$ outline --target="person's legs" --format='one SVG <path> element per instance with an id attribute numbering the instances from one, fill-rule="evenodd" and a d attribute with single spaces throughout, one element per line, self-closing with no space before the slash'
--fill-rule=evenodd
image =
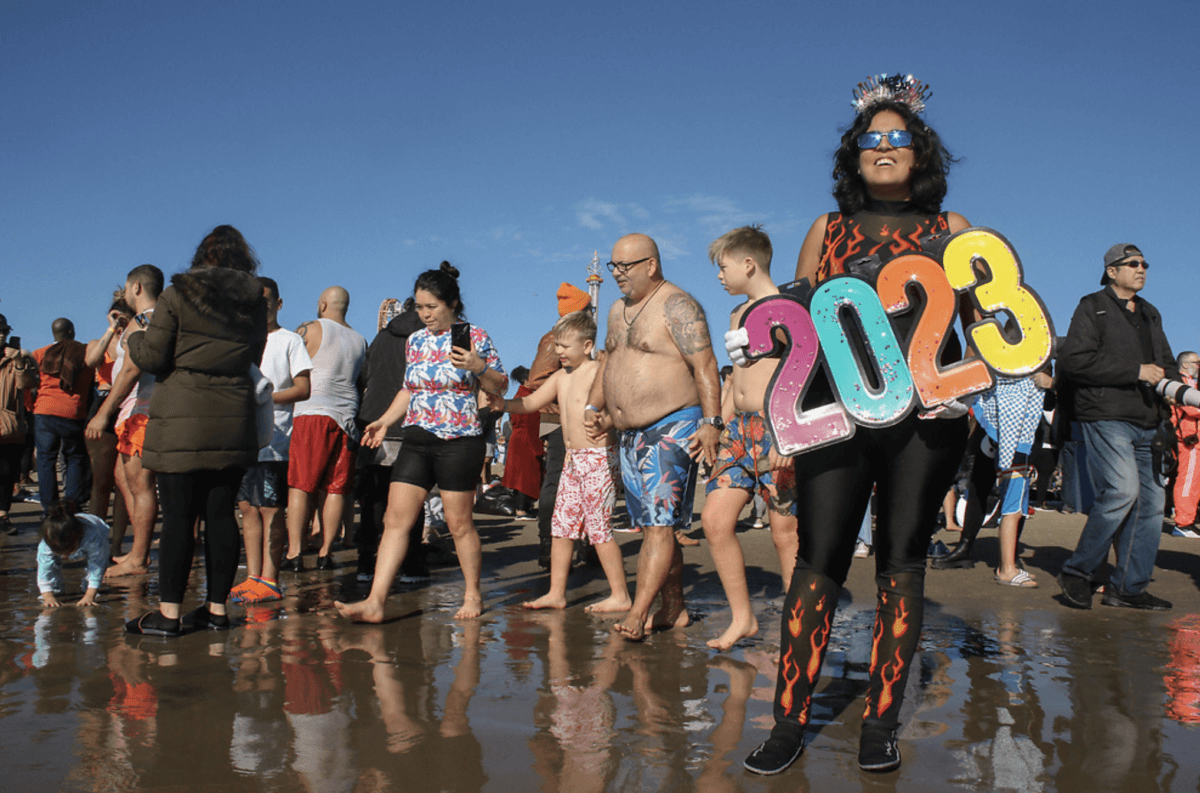
<path id="1" fill-rule="evenodd" d="M 286 523 L 287 528 L 288 548 L 283 565 L 283 569 L 290 569 L 288 565 L 292 565 L 302 570 L 300 558 L 305 546 L 305 531 L 312 519 L 313 510 L 314 494 L 295 487 L 289 487 Z"/>
<path id="2" fill-rule="evenodd" d="M 203 498 L 205 525 L 205 562 L 207 585 L 206 605 L 210 614 L 220 616 L 225 614 L 228 595 L 235 579 L 240 552 L 239 543 L 240 535 L 235 514 L 235 499 L 244 470 L 235 468 L 202 472 L 197 496 Z"/>
<path id="3" fill-rule="evenodd" d="M 731 610 L 731 623 L 720 636 L 707 642 L 708 646 L 721 651 L 727 650 L 740 640 L 757 633 L 758 625 L 751 605 L 746 578 L 744 557 L 740 543 L 736 535 L 736 522 L 741 511 L 750 500 L 751 492 L 738 488 L 719 487 L 710 490 L 702 514 L 702 525 L 712 558 Z"/>
<path id="4" fill-rule="evenodd" d="M 1162 533 L 1162 524 L 1165 495 L 1164 489 L 1158 482 L 1153 469 L 1151 444 L 1155 430 L 1142 430 L 1133 445 L 1138 479 L 1137 502 L 1116 539 L 1117 563 L 1110 578 L 1110 583 L 1119 594 L 1135 595 L 1144 591 L 1151 580 Z"/>
<path id="5" fill-rule="evenodd" d="M 387 507 L 384 517 L 384 530 L 380 539 L 374 576 L 370 592 L 365 600 L 352 604 L 335 602 L 335 607 L 341 615 L 354 621 L 377 623 L 382 622 L 386 598 L 402 562 L 409 549 L 410 535 L 428 493 L 427 489 L 403 482 L 391 482 Z"/>
<path id="6" fill-rule="evenodd" d="M 37 414 L 34 418 L 34 428 L 39 494 L 43 513 L 47 513 L 51 505 L 58 497 L 56 464 L 61 443 L 61 438 L 57 417 Z"/>
<path id="7" fill-rule="evenodd" d="M 1194 527 L 1197 511 L 1197 505 L 1200 500 L 1200 446 L 1189 446 L 1179 443 L 1177 449 L 1178 469 L 1173 494 L 1173 500 L 1175 507 L 1175 522 L 1178 527 L 1186 528 Z"/>
<path id="8" fill-rule="evenodd" d="M 472 512 L 475 498 L 475 491 L 441 491 L 448 529 L 451 533 L 464 579 L 464 590 L 463 605 L 455 615 L 455 619 L 468 619 L 478 617 L 482 612 L 482 595 L 480 585 L 482 558 L 481 544 L 473 522 Z"/>
<path id="9" fill-rule="evenodd" d="M 619 545 L 613 538 L 593 545 L 610 589 L 610 596 L 585 608 L 588 613 L 615 613 L 627 611 L 632 605 L 628 589 L 623 556 Z"/>
<path id="10" fill-rule="evenodd" d="M 193 526 L 202 506 L 196 473 L 162 473 L 158 478 L 158 485 L 161 493 L 163 509 L 163 527 L 159 550 L 159 572 L 160 610 L 163 616 L 169 619 L 178 619 L 183 598 L 186 592 L 188 580 L 194 554 L 195 541 Z"/>
<path id="11" fill-rule="evenodd" d="M 1063 565 L 1062 574 L 1090 581 L 1094 572 L 1106 559 L 1114 537 L 1130 517 L 1138 498 L 1140 486 L 1137 456 L 1135 450 L 1136 439 L 1143 431 L 1128 422 L 1112 421 L 1082 422 L 1082 431 L 1087 451 L 1088 474 L 1097 495 L 1074 552 Z"/>
<path id="12" fill-rule="evenodd" d="M 156 474 L 143 468 L 141 456 L 122 454 L 121 464 L 124 468 L 124 475 L 128 493 L 128 501 L 132 506 L 130 523 L 133 533 L 133 541 L 130 553 L 106 571 L 105 578 L 144 574 L 148 569 L 150 548 L 154 525 L 158 516 L 158 493 L 156 485 Z"/>
<path id="13" fill-rule="evenodd" d="M 563 609 L 566 605 L 566 594 L 572 557 L 576 540 L 570 537 L 552 537 L 549 591 L 545 595 L 523 603 L 523 607 L 529 609 Z"/>
<path id="14" fill-rule="evenodd" d="M 105 431 L 97 441 L 85 440 L 93 476 L 91 493 L 89 500 L 89 512 L 103 520 L 108 520 L 110 502 L 115 482 L 115 468 L 118 457 L 116 449 L 116 436 Z"/>
<path id="15" fill-rule="evenodd" d="M 548 567 L 552 533 L 552 517 L 565 460 L 565 447 L 562 429 L 557 429 L 545 436 L 546 449 L 545 456 L 545 468 L 538 503 L 539 563 L 544 567 Z"/>
<path id="16" fill-rule="evenodd" d="M 66 466 L 64 481 L 64 498 L 80 506 L 88 493 L 88 481 L 90 477 L 89 463 L 84 433 L 85 421 L 64 419 L 61 447 Z"/>
<path id="17" fill-rule="evenodd" d="M 648 627 L 684 626 L 678 621 L 687 617 L 683 604 L 682 585 L 682 552 L 675 539 L 675 529 L 671 526 L 643 527 L 643 543 L 639 554 L 636 579 L 637 583 L 633 604 L 625 619 L 615 625 L 614 629 L 632 642 L 644 639 Z M 661 592 L 663 605 L 651 621 L 650 607 Z M 673 612 L 675 619 L 668 619 Z"/>

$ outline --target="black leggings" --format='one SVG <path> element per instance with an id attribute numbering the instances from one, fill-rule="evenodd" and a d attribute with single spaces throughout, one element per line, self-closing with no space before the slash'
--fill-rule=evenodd
<path id="1" fill-rule="evenodd" d="M 231 468 L 220 470 L 204 470 L 181 473 L 158 473 L 157 480 L 163 523 L 159 553 L 160 600 L 169 603 L 183 603 L 195 549 L 195 525 L 197 517 L 203 517 L 205 522 L 204 543 L 208 602 L 224 603 L 234 582 L 240 553 L 240 532 L 235 513 L 236 498 L 244 469 Z"/>
<path id="2" fill-rule="evenodd" d="M 798 567 L 809 568 L 842 586 L 851 565 L 857 535 L 874 486 L 876 490 L 875 558 L 878 576 L 905 573 L 924 574 L 929 542 L 935 529 L 936 516 L 960 462 L 967 437 L 967 420 L 919 419 L 915 413 L 895 426 L 879 429 L 859 428 L 850 440 L 796 456 L 799 550 Z"/>
<path id="3" fill-rule="evenodd" d="M 923 621 L 923 586 L 927 552 L 939 506 L 955 475 L 967 438 L 967 420 L 922 420 L 913 414 L 899 424 L 883 429 L 858 428 L 852 439 L 796 457 L 799 557 L 785 600 L 781 629 L 782 650 L 774 708 L 777 725 L 800 731 L 809 719 L 812 694 L 828 642 L 839 591 L 849 571 L 859 527 L 870 500 L 872 485 L 876 488 L 876 523 L 875 542 L 878 594 L 864 722 L 894 729 L 897 725 L 904 689 Z"/>
<path id="4" fill-rule="evenodd" d="M 0 512 L 6 512 L 10 511 L 15 486 L 19 479 L 21 460 L 24 450 L 23 444 L 18 443 L 1 443 L 0 448 Z"/>

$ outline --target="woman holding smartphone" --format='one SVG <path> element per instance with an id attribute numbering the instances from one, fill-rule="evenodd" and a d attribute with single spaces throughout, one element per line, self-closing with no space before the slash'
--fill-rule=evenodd
<path id="1" fill-rule="evenodd" d="M 408 338 L 405 385 L 383 416 L 365 427 L 363 445 L 379 447 L 389 426 L 404 418 L 404 439 L 393 469 L 371 593 L 365 600 L 354 604 L 334 603 L 340 614 L 357 622 L 382 622 L 387 594 L 409 547 L 410 535 L 432 487 L 439 488 L 465 583 L 463 603 L 455 616 L 458 620 L 478 617 L 483 610 L 480 584 L 481 548 L 472 515 L 478 476 L 485 457 L 485 443 L 478 417 L 478 390 L 503 395 L 509 382 L 487 331 L 463 322 L 464 309 L 458 283 L 458 269 L 443 261 L 438 269 L 425 271 L 415 280 L 414 297 L 419 318 L 425 326 Z"/>

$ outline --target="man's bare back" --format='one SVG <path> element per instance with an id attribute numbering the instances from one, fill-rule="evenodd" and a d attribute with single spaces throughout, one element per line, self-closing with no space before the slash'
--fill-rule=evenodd
<path id="1" fill-rule="evenodd" d="M 606 347 L 609 357 L 604 369 L 604 391 L 607 407 L 616 428 L 622 430 L 645 427 L 682 408 L 700 404 L 700 396 L 693 373 L 684 357 L 710 345 L 704 312 L 694 299 L 670 282 L 663 281 L 656 292 L 635 306 L 628 306 L 626 300 L 618 300 L 609 312 Z"/>

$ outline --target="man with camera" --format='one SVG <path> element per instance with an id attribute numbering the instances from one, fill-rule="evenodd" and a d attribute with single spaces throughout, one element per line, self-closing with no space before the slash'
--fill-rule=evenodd
<path id="1" fill-rule="evenodd" d="M 1153 571 L 1161 534 L 1165 492 L 1154 471 L 1152 443 L 1166 408 L 1154 390 L 1165 377 L 1178 379 L 1176 362 L 1162 328 L 1161 314 L 1138 294 L 1144 287 L 1149 267 L 1141 251 L 1132 244 L 1116 244 L 1104 254 L 1103 290 L 1084 296 L 1075 311 L 1059 358 L 1060 372 L 1073 384 L 1075 417 L 1082 425 L 1089 474 L 1097 496 L 1074 553 L 1064 564 L 1058 579 L 1067 603 L 1076 608 L 1091 608 L 1094 585 L 1104 583 L 1103 604 L 1150 610 L 1167 610 L 1172 604 L 1145 591 Z M 1109 547 L 1116 548 L 1117 560 L 1107 582 L 1093 581 L 1093 573 L 1106 560 Z"/>
<path id="2" fill-rule="evenodd" d="M 1172 402 L 1172 419 L 1175 429 L 1177 446 L 1176 451 L 1178 464 L 1173 493 L 1175 512 L 1175 527 L 1171 532 L 1173 536 L 1200 540 L 1195 525 L 1197 506 L 1200 499 L 1200 408 Z M 1179 353 L 1177 362 L 1182 382 L 1190 388 L 1197 388 L 1197 378 L 1200 371 L 1200 354 L 1193 351 Z"/>

